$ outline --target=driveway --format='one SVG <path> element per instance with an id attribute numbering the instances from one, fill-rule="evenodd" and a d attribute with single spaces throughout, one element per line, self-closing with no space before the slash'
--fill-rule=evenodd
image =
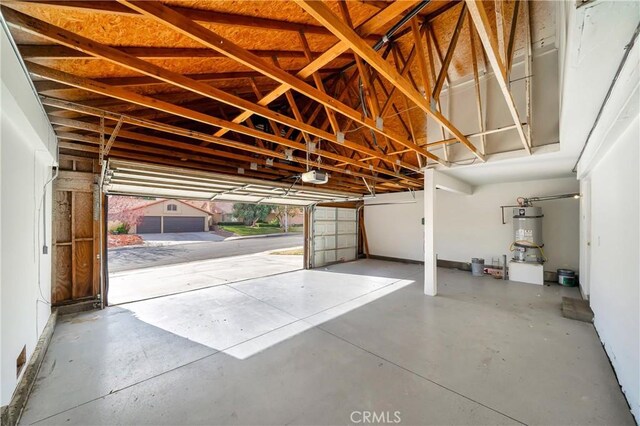
<path id="1" fill-rule="evenodd" d="M 111 273 L 109 279 L 108 301 L 110 305 L 142 300 L 204 288 L 218 286 L 245 280 L 273 275 L 302 269 L 303 265 L 302 255 L 279 255 L 277 251 L 273 254 L 268 252 L 178 264 Z"/>
<path id="2" fill-rule="evenodd" d="M 224 238 L 214 234 L 202 233 L 189 234 L 208 234 L 212 240 L 208 241 L 193 241 L 173 242 L 169 245 L 163 245 L 139 247 L 123 247 L 109 250 L 108 255 L 109 272 L 111 273 L 144 268 L 235 256 L 259 253 L 271 250 L 303 246 L 303 237 L 302 233 L 280 234 L 250 238 L 243 238 L 232 240 L 213 240 L 214 237 Z M 161 234 L 165 239 L 169 235 L 180 235 L 178 234 Z"/>

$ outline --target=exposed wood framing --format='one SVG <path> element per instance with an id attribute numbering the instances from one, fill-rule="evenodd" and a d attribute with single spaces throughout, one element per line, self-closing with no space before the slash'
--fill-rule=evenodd
<path id="1" fill-rule="evenodd" d="M 442 89 L 448 69 L 452 59 L 464 22 L 467 11 L 465 4 L 462 4 L 462 8 L 449 45 L 446 55 L 442 62 L 442 66 L 434 87 L 432 97 L 435 99 L 439 99 L 440 93 Z"/>
<path id="2" fill-rule="evenodd" d="M 338 37 L 349 44 L 352 50 L 365 60 L 381 75 L 398 87 L 398 89 L 414 103 L 441 125 L 458 138 L 460 142 L 467 146 L 478 159 L 485 161 L 484 157 L 470 141 L 440 113 L 431 109 L 429 102 L 403 77 L 388 63 L 381 58 L 375 51 L 350 28 L 338 18 L 331 11 L 324 3 L 310 0 L 297 0 L 298 4 Z M 432 158 L 433 154 L 423 151 L 428 153 L 428 157 Z"/>
<path id="3" fill-rule="evenodd" d="M 524 65 L 525 73 L 525 98 L 526 108 L 527 130 L 527 139 L 529 146 L 532 146 L 533 138 L 533 134 L 532 130 L 533 126 L 532 117 L 532 83 L 533 63 L 532 40 L 530 14 L 530 2 L 526 1 L 523 8 L 523 17 L 525 28 L 525 61 Z"/>
<path id="4" fill-rule="evenodd" d="M 2 7 L 3 13 L 9 23 L 22 29 L 39 35 L 117 64 L 201 95 L 253 113 L 261 115 L 266 118 L 314 135 L 323 139 L 338 143 L 337 136 L 308 125 L 299 117 L 292 118 L 276 113 L 265 107 L 232 95 L 199 81 L 189 79 L 183 75 L 166 70 L 153 64 L 124 53 L 118 50 L 95 42 L 60 28 L 20 13 L 11 9 Z M 395 166 L 395 160 L 359 144 L 345 140 L 342 144 L 350 148 L 385 161 Z M 241 133 L 246 132 L 247 127 L 234 125 L 235 130 Z M 408 164 L 402 164 L 402 166 L 414 171 L 418 169 Z M 223 124 L 216 127 L 227 128 Z M 329 99 L 333 99 L 327 95 L 323 93 Z"/>
<path id="5" fill-rule="evenodd" d="M 481 132 L 485 132 L 485 122 L 483 114 L 481 90 L 479 78 L 477 55 L 475 39 L 475 29 L 472 23 L 472 19 L 470 15 L 468 15 L 469 39 L 470 47 L 475 90 L 476 106 L 479 127 Z M 482 152 L 486 155 L 486 136 L 482 133 L 481 142 Z"/>
<path id="6" fill-rule="evenodd" d="M 194 58 L 217 58 L 226 57 L 223 54 L 214 50 L 202 48 L 175 48 L 153 47 L 118 47 L 110 46 L 130 55 L 145 59 Z M 59 60 L 70 59 L 99 59 L 88 54 L 67 47 L 55 45 L 19 45 L 19 49 L 22 56 L 27 59 L 55 59 Z M 248 50 L 254 55 L 264 59 L 268 59 L 274 56 L 281 58 L 295 58 L 300 59 L 307 58 L 305 52 L 290 50 Z M 321 52 L 314 52 L 310 51 L 311 58 L 316 58 L 320 56 Z M 338 58 L 349 59 L 351 55 L 342 54 L 337 56 Z"/>
<path id="7" fill-rule="evenodd" d="M 147 16 L 197 41 L 210 48 L 222 53 L 241 64 L 253 69 L 304 95 L 365 126 L 385 137 L 389 138 L 409 148 L 414 149 L 438 162 L 443 163 L 439 158 L 389 130 L 383 131 L 378 128 L 375 120 L 364 117 L 357 111 L 345 104 L 338 102 L 333 98 L 306 83 L 302 80 L 269 63 L 212 31 L 198 24 L 187 17 L 160 3 L 155 2 L 118 0 L 118 1 Z"/>
<path id="8" fill-rule="evenodd" d="M 71 110 L 98 117 L 104 115 L 107 119 L 116 121 L 122 116 L 126 123 L 150 129 L 168 133 L 210 143 L 264 155 L 268 158 L 276 158 L 285 159 L 286 157 L 283 153 L 266 149 L 261 149 L 257 147 L 240 142 L 234 141 L 179 127 L 151 120 L 111 113 L 107 111 L 81 105 L 76 103 L 48 98 L 42 100 L 44 105 Z M 344 161 L 352 165 L 359 165 L 352 160 L 335 154 L 319 150 L 315 153 L 337 161 Z M 384 181 L 384 179 L 367 173 L 353 171 L 347 174 L 357 177 L 364 177 L 375 180 Z M 305 145 L 289 140 L 285 146 L 299 150 L 304 151 Z M 323 162 L 321 167 L 330 171 L 345 173 L 341 168 L 335 168 Z M 420 180 L 406 178 L 407 182 L 411 182 L 420 185 Z M 199 148 L 206 148 L 190 145 L 190 150 L 201 152 Z M 306 164 L 306 160 L 295 156 L 294 160 Z M 61 122 L 60 123 L 68 126 L 69 122 Z M 91 130 L 89 127 L 84 130 Z"/>
<path id="9" fill-rule="evenodd" d="M 520 1 L 516 1 L 514 4 L 513 14 L 512 16 L 507 47 L 506 56 L 506 63 L 507 73 L 509 74 L 512 68 L 514 51 L 516 31 L 516 28 L 518 20 L 518 16 Z"/>
<path id="10" fill-rule="evenodd" d="M 356 2 L 303 0 L 288 2 L 155 2 L 136 0 L 101 1 L 33 0 L 9 0 L 0 4 L 1 11 L 56 133 L 62 154 L 91 158 L 95 165 L 117 158 L 289 182 L 304 171 L 317 167 L 332 174 L 327 188 L 363 194 L 421 188 L 421 169 L 438 164 L 446 167 L 466 150 L 483 161 L 487 152 L 486 135 L 503 131 L 517 132 L 527 152 L 531 152 L 532 24 L 550 11 L 546 5 L 496 0 L 492 9 L 486 1 L 462 0 L 430 2 L 411 20 L 402 20 L 420 1 L 361 0 Z M 439 103 L 445 87 L 468 75 L 473 78 L 478 128 L 473 134 L 462 133 L 450 120 L 451 103 Z M 480 65 L 486 74 L 490 62 L 514 124 L 487 131 L 484 118 L 487 106 L 482 98 Z M 526 118 L 521 120 L 509 87 L 515 52 L 523 42 Z M 458 41 L 468 26 L 469 44 Z M 449 149 L 460 142 L 460 149 Z M 489 151 L 500 152 L 499 145 Z"/>
<path id="11" fill-rule="evenodd" d="M 507 106 L 516 126 L 517 131 L 526 152 L 531 154 L 531 149 L 523 128 L 515 103 L 508 84 L 506 68 L 500 56 L 498 44 L 492 29 L 482 1 L 466 0 L 467 7 L 472 18 L 488 59 L 494 72 L 496 79 L 505 99 Z"/>

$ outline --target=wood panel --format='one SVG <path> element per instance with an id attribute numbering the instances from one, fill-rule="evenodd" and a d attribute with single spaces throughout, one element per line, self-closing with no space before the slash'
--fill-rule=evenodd
<path id="1" fill-rule="evenodd" d="M 58 177 L 54 182 L 53 229 L 53 239 L 54 243 L 52 277 L 53 277 L 52 300 L 53 305 L 65 304 L 97 296 L 99 292 L 99 220 L 95 220 L 94 211 L 94 174 L 75 171 L 60 171 Z M 94 167 L 91 162 L 86 163 L 73 161 L 72 166 L 77 169 L 78 164 L 82 170 L 87 170 Z"/>
<path id="2" fill-rule="evenodd" d="M 71 245 L 68 245 L 56 245 L 53 254 L 53 263 L 55 266 L 55 271 L 52 292 L 52 301 L 53 305 L 59 304 L 61 302 L 71 299 L 72 288 Z"/>
<path id="3" fill-rule="evenodd" d="M 75 219 L 74 230 L 76 239 L 85 238 L 92 238 L 94 233 L 93 230 L 93 193 L 75 193 L 74 215 Z"/>
<path id="4" fill-rule="evenodd" d="M 77 241 L 74 245 L 74 256 L 75 278 L 72 289 L 72 295 L 73 299 L 78 299 L 92 296 L 93 288 L 93 240 L 89 241 Z"/>
<path id="5" fill-rule="evenodd" d="M 54 233 L 55 237 L 54 241 L 57 243 L 71 243 L 71 192 L 67 191 L 55 191 L 53 204 L 54 208 L 53 214 L 58 220 L 54 220 Z"/>

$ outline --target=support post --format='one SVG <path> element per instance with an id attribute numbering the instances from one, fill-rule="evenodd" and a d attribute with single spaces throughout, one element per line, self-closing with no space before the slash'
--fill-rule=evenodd
<path id="1" fill-rule="evenodd" d="M 424 262 L 425 267 L 424 274 L 424 295 L 433 296 L 437 295 L 437 267 L 435 247 L 435 214 L 436 192 L 436 171 L 432 169 L 426 169 L 424 175 L 424 246 L 425 257 Z"/>

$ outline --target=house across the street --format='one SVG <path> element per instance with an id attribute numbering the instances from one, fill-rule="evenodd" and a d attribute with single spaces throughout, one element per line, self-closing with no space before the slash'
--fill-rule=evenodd
<path id="1" fill-rule="evenodd" d="M 138 218 L 130 223 L 129 233 L 134 234 L 163 233 L 194 232 L 205 232 L 209 230 L 209 219 L 210 215 L 207 211 L 182 201 L 178 200 L 170 200 L 162 199 L 149 202 L 130 209 L 130 213 L 135 212 L 134 216 Z"/>

